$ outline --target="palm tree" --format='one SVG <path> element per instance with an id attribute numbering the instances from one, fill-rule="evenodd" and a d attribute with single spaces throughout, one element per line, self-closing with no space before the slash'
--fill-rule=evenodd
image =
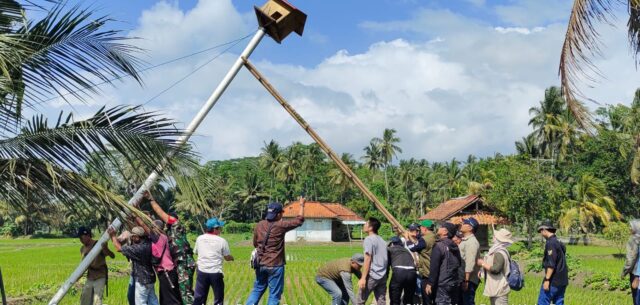
<path id="1" fill-rule="evenodd" d="M 580 141 L 581 132 L 577 127 L 574 119 L 570 112 L 565 112 L 564 115 L 560 115 L 550 118 L 549 124 L 544 128 L 550 130 L 546 133 L 552 136 L 555 141 L 553 148 L 556 152 L 556 157 L 559 162 L 564 161 L 565 157 L 579 145 Z"/>
<path id="2" fill-rule="evenodd" d="M 560 57 L 559 72 L 562 86 L 561 90 L 570 110 L 580 126 L 587 130 L 593 125 L 589 111 L 576 99 L 584 95 L 577 88 L 581 80 L 586 79 L 592 82 L 600 73 L 591 58 L 600 54 L 600 37 L 595 25 L 603 20 L 605 24 L 611 19 L 614 12 L 620 12 L 622 7 L 629 15 L 627 29 L 630 46 L 635 56 L 636 63 L 640 62 L 640 18 L 640 2 L 636 0 L 611 1 L 607 0 L 574 0 Z"/>
<path id="3" fill-rule="evenodd" d="M 612 220 L 620 220 L 622 216 L 617 209 L 614 201 L 607 193 L 606 187 L 603 181 L 589 174 L 584 174 L 572 189 L 572 198 L 563 204 L 564 212 L 560 220 L 561 226 L 566 230 L 570 229 L 576 223 L 580 230 L 586 237 L 592 228 L 595 230 L 598 222 L 605 226 Z"/>
<path id="4" fill-rule="evenodd" d="M 387 176 L 388 168 L 392 161 L 394 157 L 397 157 L 397 153 L 402 153 L 402 149 L 396 145 L 400 142 L 400 138 L 395 136 L 396 130 L 386 128 L 383 133 L 383 138 L 375 138 L 371 141 L 378 145 L 380 153 L 382 163 L 384 167 L 384 173 L 385 185 L 387 201 L 389 204 L 390 200 L 389 185 Z"/>
<path id="5" fill-rule="evenodd" d="M 264 143 L 264 146 L 260 155 L 260 160 L 259 162 L 262 168 L 266 170 L 271 174 L 270 198 L 274 191 L 274 184 L 276 177 L 278 164 L 280 163 L 282 155 L 281 149 L 279 145 L 276 141 L 272 140 L 268 143 Z"/>
<path id="6" fill-rule="evenodd" d="M 156 113 L 141 112 L 139 108 L 119 106 L 101 109 L 87 119 L 77 120 L 71 115 L 61 114 L 52 125 L 43 115 L 36 114 L 31 120 L 24 119 L 22 110 L 26 107 L 35 111 L 52 96 L 63 99 L 72 98 L 85 101 L 97 92 L 96 86 L 113 78 L 128 76 L 140 81 L 140 76 L 136 70 L 140 62 L 135 56 L 137 49 L 127 43 L 118 30 L 112 30 L 107 17 L 94 17 L 92 12 L 77 6 L 67 10 L 64 5 L 54 2 L 53 7 L 40 11 L 43 17 L 37 20 L 25 20 L 25 8 L 17 1 L 0 1 L 0 103 L 0 201 L 4 201 L 15 209 L 23 209 L 35 198 L 47 205 L 61 203 L 76 211 L 89 213 L 108 208 L 117 215 L 127 215 L 132 211 L 121 198 L 85 177 L 88 168 L 106 177 L 110 175 L 102 160 L 93 158 L 97 152 L 107 159 L 114 158 L 114 152 L 122 154 L 127 162 L 133 165 L 135 160 L 140 168 L 154 169 L 169 151 L 178 149 L 175 138 L 182 134 L 170 120 L 159 118 Z M 172 163 L 165 168 L 170 172 Z M 40 6 L 29 6 L 36 10 Z"/>
<path id="7" fill-rule="evenodd" d="M 383 163 L 381 153 L 378 145 L 372 141 L 371 141 L 368 146 L 363 149 L 365 152 L 364 156 L 362 156 L 363 164 L 366 168 L 374 172 L 374 173 L 382 167 Z"/>
<path id="8" fill-rule="evenodd" d="M 411 201 L 412 197 L 412 193 L 411 190 L 414 185 L 417 175 L 416 171 L 417 165 L 416 159 L 412 158 L 407 161 L 403 160 L 400 161 L 398 172 L 398 177 L 400 181 L 400 185 L 403 189 L 407 201 Z"/>
<path id="9" fill-rule="evenodd" d="M 337 188 L 340 194 L 341 203 L 344 203 L 345 199 L 344 197 L 346 193 L 350 190 L 352 186 L 352 182 L 348 176 L 339 168 L 334 164 L 328 173 L 330 180 L 330 184 Z M 352 155 L 348 153 L 343 153 L 341 156 L 341 160 L 348 166 L 352 169 L 356 164 L 356 162 Z"/>
<path id="10" fill-rule="evenodd" d="M 260 211 L 254 211 L 255 203 L 263 199 L 269 198 L 269 194 L 263 192 L 263 187 L 256 172 L 248 172 L 244 177 L 241 189 L 234 194 L 239 197 L 244 206 L 243 210 L 249 214 L 247 220 L 254 220 L 255 213 Z"/>
<path id="11" fill-rule="evenodd" d="M 446 200 L 450 199 L 454 196 L 458 195 L 460 191 L 460 183 L 462 179 L 463 175 L 463 171 L 459 168 L 460 162 L 454 158 L 451 162 L 446 163 L 443 174 L 441 177 L 441 183 L 443 187 L 441 189 L 443 193 L 443 199 Z"/>
<path id="12" fill-rule="evenodd" d="M 623 115 L 620 121 L 620 130 L 617 134 L 622 144 L 620 145 L 619 150 L 623 158 L 627 159 L 631 159 L 630 175 L 632 183 L 637 185 L 640 184 L 640 89 L 637 89 L 635 93 L 634 98 L 630 107 L 622 105 L 617 106 L 618 108 L 623 109 Z"/>
<path id="13" fill-rule="evenodd" d="M 536 140 L 538 146 L 537 150 L 549 158 L 553 158 L 555 152 L 554 149 L 556 146 L 556 135 L 550 128 L 554 119 L 557 117 L 562 115 L 567 112 L 566 107 L 566 102 L 562 97 L 560 89 L 556 87 L 550 87 L 545 90 L 545 97 L 540 103 L 540 107 L 533 107 L 529 109 L 529 112 L 532 117 L 529 122 L 529 125 L 535 129 L 531 136 Z"/>
<path id="14" fill-rule="evenodd" d="M 516 150 L 519 155 L 526 155 L 532 158 L 537 158 L 541 156 L 539 150 L 535 135 L 533 133 L 525 137 L 523 137 L 521 141 L 516 141 L 515 146 L 516 144 Z"/>
<path id="15" fill-rule="evenodd" d="M 435 173 L 431 170 L 427 168 L 421 175 L 416 178 L 416 190 L 413 194 L 414 199 L 419 202 L 419 208 L 418 215 L 423 215 L 426 213 L 425 208 L 425 204 L 432 203 L 433 199 L 432 197 L 433 193 L 437 191 L 436 184 L 436 177 Z"/>
<path id="16" fill-rule="evenodd" d="M 302 144 L 298 143 L 295 143 L 289 147 L 282 155 L 276 169 L 276 176 L 280 181 L 284 183 L 287 190 L 287 199 L 292 200 L 293 198 L 293 184 L 298 181 L 299 176 L 299 172 L 302 167 L 301 165 L 302 153 Z"/>

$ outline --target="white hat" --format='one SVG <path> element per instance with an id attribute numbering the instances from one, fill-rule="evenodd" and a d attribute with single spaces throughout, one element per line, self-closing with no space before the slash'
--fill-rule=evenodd
<path id="1" fill-rule="evenodd" d="M 512 239 L 512 233 L 506 229 L 503 228 L 497 231 L 494 231 L 494 236 L 497 241 L 505 243 L 509 243 L 513 244 L 514 242 Z"/>

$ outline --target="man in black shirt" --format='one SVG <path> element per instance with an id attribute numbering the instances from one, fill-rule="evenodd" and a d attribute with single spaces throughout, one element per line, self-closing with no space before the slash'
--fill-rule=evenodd
<path id="1" fill-rule="evenodd" d="M 154 286 L 156 279 L 155 273 L 153 269 L 152 262 L 151 242 L 146 236 L 144 229 L 138 226 L 131 229 L 131 238 L 132 244 L 122 246 L 116 236 L 115 230 L 111 227 L 107 229 L 116 250 L 132 261 L 132 276 L 135 282 L 135 304 L 140 305 L 159 304 L 156 296 Z"/>
<path id="2" fill-rule="evenodd" d="M 397 235 L 391 238 L 388 250 L 389 264 L 391 268 L 392 272 L 391 280 L 389 286 L 389 295 L 391 305 L 409 304 L 413 304 L 413 298 L 415 293 L 417 277 L 415 262 L 411 252 L 406 248 L 404 243 Z"/>
<path id="3" fill-rule="evenodd" d="M 436 242 L 431 255 L 430 266 L 430 272 L 425 290 L 428 295 L 432 295 L 435 289 L 435 305 L 444 305 L 459 304 L 460 286 L 464 277 L 464 268 L 459 247 L 450 239 L 455 235 L 457 228 L 453 223 L 445 222 L 438 230 L 438 235 L 440 239 Z"/>
<path id="4" fill-rule="evenodd" d="M 568 269 L 566 263 L 566 246 L 560 242 L 555 235 L 556 229 L 548 219 L 537 230 L 546 240 L 543 262 L 544 272 L 545 276 L 541 287 L 537 305 L 549 305 L 552 303 L 556 305 L 564 305 L 564 296 L 568 282 Z"/>

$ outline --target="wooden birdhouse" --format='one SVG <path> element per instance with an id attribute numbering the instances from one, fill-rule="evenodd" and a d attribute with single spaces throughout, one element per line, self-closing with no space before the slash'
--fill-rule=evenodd
<path id="1" fill-rule="evenodd" d="M 258 21 L 258 22 L 275 41 L 279 43 L 288 36 L 291 32 L 295 32 L 301 36 L 303 32 L 307 16 L 302 12 L 285 0 L 270 0 L 259 8 L 254 6 Z"/>

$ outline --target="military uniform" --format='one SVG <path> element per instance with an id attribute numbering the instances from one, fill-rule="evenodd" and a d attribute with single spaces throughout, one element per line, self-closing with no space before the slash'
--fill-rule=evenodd
<path id="1" fill-rule="evenodd" d="M 178 276 L 178 281 L 182 299 L 184 305 L 190 305 L 194 302 L 193 279 L 196 265 L 193 256 L 193 251 L 187 239 L 186 229 L 179 223 L 177 218 L 171 217 L 167 223 L 168 227 L 168 236 L 170 240 L 171 246 L 174 249 L 172 254 L 176 264 Z"/>

